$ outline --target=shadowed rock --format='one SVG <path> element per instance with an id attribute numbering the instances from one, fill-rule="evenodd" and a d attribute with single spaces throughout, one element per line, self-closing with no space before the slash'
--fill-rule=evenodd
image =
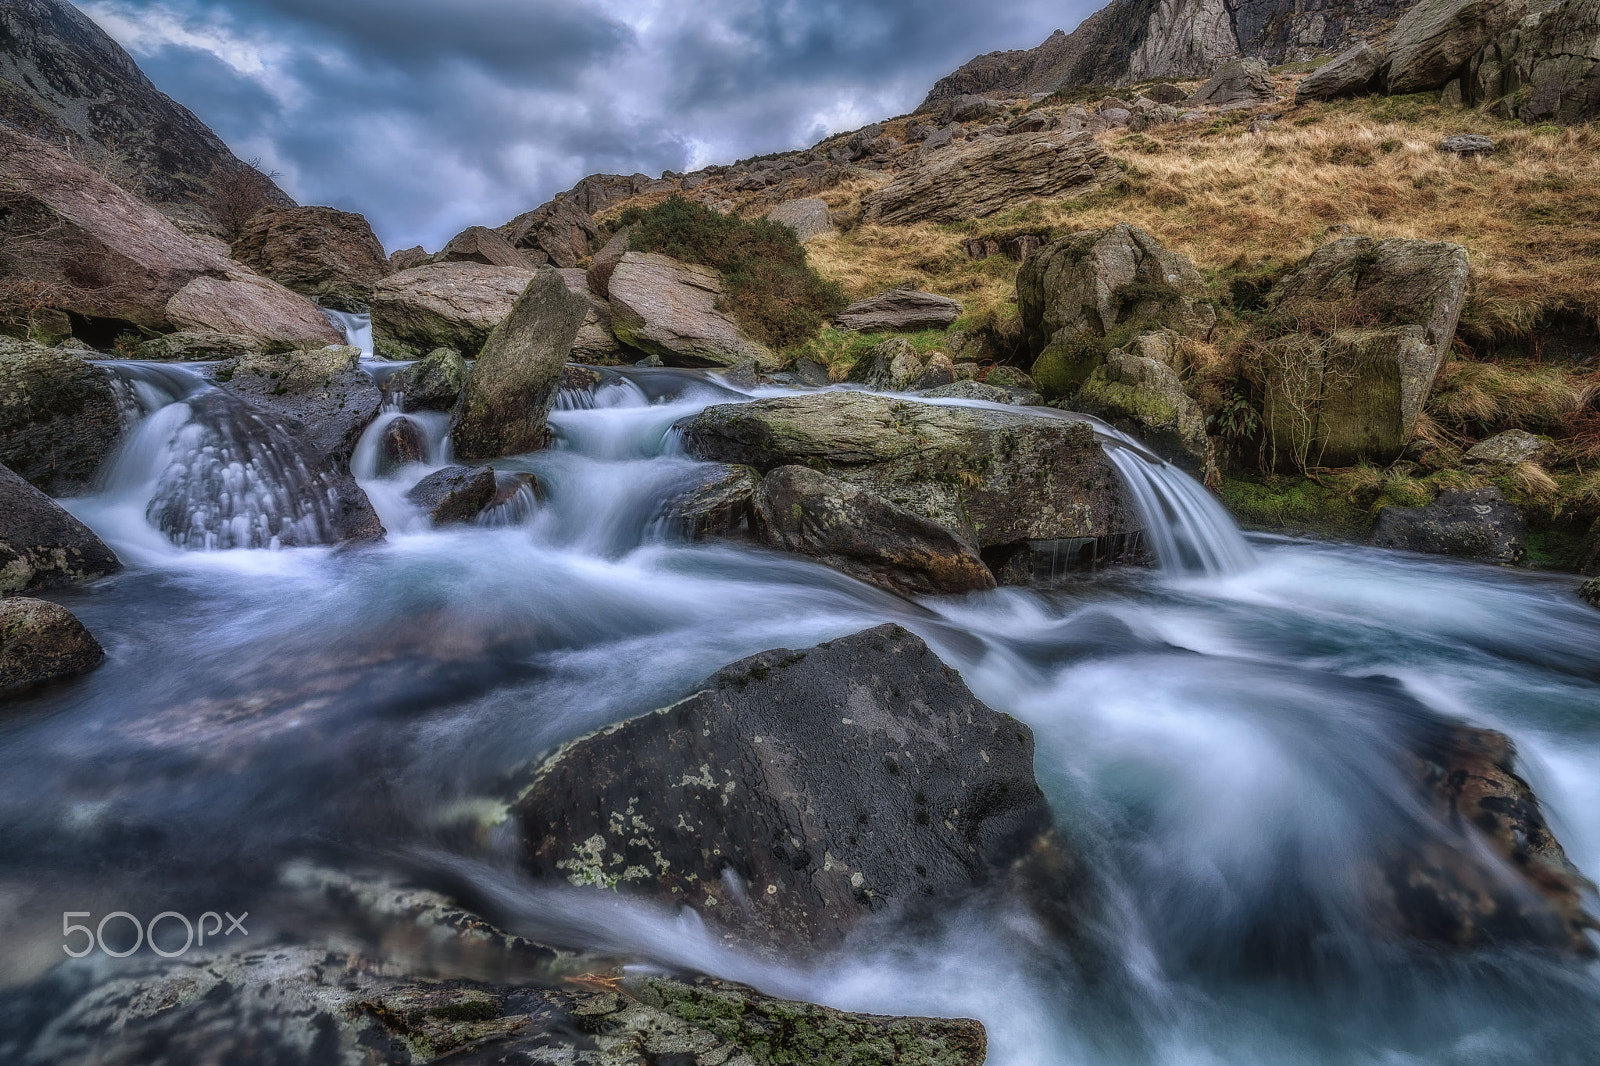
<path id="1" fill-rule="evenodd" d="M 1404 14 L 1389 35 L 1383 51 L 1389 58 L 1383 75 L 1386 91 L 1394 95 L 1442 88 L 1462 71 L 1474 54 L 1518 23 L 1528 9 L 1527 0 L 1420 0 Z"/>
<path id="2" fill-rule="evenodd" d="M 84 494 L 93 488 L 100 470 L 115 452 L 121 436 L 121 422 L 115 395 L 106 374 L 75 353 L 0 337 L 0 461 L 47 494 L 61 496 Z"/>
<path id="3" fill-rule="evenodd" d="M 372 287 L 393 272 L 383 248 L 363 215 L 327 207 L 297 207 L 262 211 L 245 222 L 231 245 L 233 255 L 259 273 L 299 293 L 321 299 L 330 306 L 351 307 L 368 303 Z"/>
<path id="4" fill-rule="evenodd" d="M 97 666 L 105 658 L 102 648 L 69 610 L 55 603 L 23 597 L 0 600 L 0 690 L 84 672 Z"/>
<path id="5" fill-rule="evenodd" d="M 1456 556 L 1505 564 L 1518 563 L 1525 553 L 1526 522 L 1520 511 L 1495 488 L 1444 492 L 1432 503 L 1419 507 L 1389 506 L 1380 511 L 1372 535 L 1372 544 L 1380 547 Z"/>
<path id="6" fill-rule="evenodd" d="M 1584 122 L 1600 117 L 1600 0 L 1565 0 L 1545 10 L 1528 16 L 1483 47 L 1469 62 L 1462 78 L 1462 99 L 1469 106 L 1484 106 L 1498 116 L 1531 122 Z"/>
<path id="7" fill-rule="evenodd" d="M 84 524 L 8 468 L 0 464 L 0 596 L 96 577 L 116 571 L 122 567 L 116 556 Z"/>
<path id="8" fill-rule="evenodd" d="M 1295 100 L 1297 104 L 1307 101 L 1332 99 L 1359 95 L 1377 90 L 1380 73 L 1384 65 L 1384 56 L 1366 42 L 1359 42 L 1299 82 L 1296 88 Z"/>

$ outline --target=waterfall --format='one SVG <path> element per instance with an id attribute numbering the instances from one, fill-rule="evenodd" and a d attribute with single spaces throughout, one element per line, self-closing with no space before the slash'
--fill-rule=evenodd
<path id="1" fill-rule="evenodd" d="M 320 309 L 333 326 L 344 334 L 347 344 L 359 348 L 363 357 L 369 359 L 374 356 L 374 349 L 371 317 L 370 313 L 355 313 L 339 311 L 324 307 Z"/>

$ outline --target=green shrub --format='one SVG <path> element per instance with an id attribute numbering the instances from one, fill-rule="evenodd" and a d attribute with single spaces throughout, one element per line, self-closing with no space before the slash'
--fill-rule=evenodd
<path id="1" fill-rule="evenodd" d="M 825 279 L 807 264 L 805 249 L 791 228 L 768 220 L 748 221 L 675 196 L 648 209 L 630 208 L 621 215 L 619 224 L 632 226 L 629 245 L 635 251 L 660 253 L 681 261 L 712 268 L 721 274 L 726 291 L 722 310 L 731 313 L 748 335 L 778 351 L 811 338 L 846 302 L 839 284 Z"/>

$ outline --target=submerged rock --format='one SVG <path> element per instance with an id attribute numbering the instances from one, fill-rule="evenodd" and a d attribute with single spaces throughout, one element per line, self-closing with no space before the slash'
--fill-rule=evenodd
<path id="1" fill-rule="evenodd" d="M 761 482 L 759 474 L 747 466 L 712 464 L 700 470 L 696 481 L 673 497 L 664 508 L 664 518 L 690 539 L 737 534 L 748 530 L 755 494 Z"/>
<path id="2" fill-rule="evenodd" d="M 91 490 L 102 467 L 115 452 L 122 432 L 117 400 L 106 374 L 78 354 L 0 337 L 0 461 L 45 493 L 56 496 L 80 495 Z"/>
<path id="3" fill-rule="evenodd" d="M 429 458 L 425 431 L 415 420 L 402 416 L 391 420 L 382 430 L 378 448 L 377 473 L 382 476 L 392 473 L 395 468 L 411 463 L 424 462 Z"/>
<path id="4" fill-rule="evenodd" d="M 451 433 L 457 457 L 468 459 L 490 459 L 537 450 L 547 441 L 546 417 L 551 409 L 567 358 L 588 310 L 588 298 L 571 290 L 559 271 L 547 267 L 534 276 L 505 321 L 495 329 L 471 371 L 453 415 Z"/>
<path id="5" fill-rule="evenodd" d="M 944 527 L 862 489 L 802 466 L 783 466 L 766 474 L 755 497 L 756 529 L 767 545 L 813 557 L 833 568 L 894 591 L 916 594 L 962 592 L 993 588 L 996 582 L 975 549 Z"/>
<path id="6" fill-rule="evenodd" d="M 740 941 L 782 950 L 817 951 L 835 946 L 875 912 L 942 905 L 999 876 L 1050 830 L 1050 812 L 1032 774 L 1033 739 L 1025 726 L 982 705 L 920 639 L 895 626 L 883 626 L 806 650 L 765 652 L 726 667 L 687 700 L 568 743 L 537 767 L 514 808 L 523 828 L 524 863 L 531 875 L 693 907 L 705 922 Z"/>
<path id="7" fill-rule="evenodd" d="M 1444 492 L 1432 503 L 1419 507 L 1389 506 L 1380 511 L 1372 535 L 1374 546 L 1463 557 L 1504 564 L 1517 563 L 1525 554 L 1526 521 L 1520 511 L 1502 495 L 1498 488 Z"/>
<path id="8" fill-rule="evenodd" d="M 807 466 L 874 493 L 893 504 L 935 522 L 979 549 L 1022 541 L 1111 536 L 1143 528 L 1119 478 L 1085 422 L 981 408 L 931 404 L 854 392 L 831 392 L 709 407 L 683 424 L 687 449 L 698 458 L 751 465 L 764 472 L 786 465 Z"/>
<path id="9" fill-rule="evenodd" d="M 53 602 L 23 597 L 12 597 L 0 600 L 0 690 L 84 672 L 100 664 L 104 657 L 103 649 L 69 610 Z"/>
<path id="10" fill-rule="evenodd" d="M 0 595 L 29 591 L 113 573 L 122 567 L 114 553 L 86 526 L 8 468 L 0 464 Z"/>
<path id="11" fill-rule="evenodd" d="M 495 502 L 498 490 L 496 472 L 488 467 L 468 467 L 452 466 L 429 474 L 407 492 L 407 498 L 421 510 L 435 526 L 472 521 L 487 507 Z"/>

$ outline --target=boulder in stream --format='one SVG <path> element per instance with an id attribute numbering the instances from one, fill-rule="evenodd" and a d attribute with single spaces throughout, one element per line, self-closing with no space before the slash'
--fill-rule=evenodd
<path id="1" fill-rule="evenodd" d="M 1379 547 L 1456 556 L 1504 564 L 1518 563 L 1525 556 L 1526 520 L 1516 506 L 1506 500 L 1498 488 L 1442 492 L 1432 503 L 1418 507 L 1388 506 L 1380 511 L 1372 533 L 1372 543 Z"/>
<path id="2" fill-rule="evenodd" d="M 8 468 L 0 464 L 0 596 L 102 576 L 120 570 L 121 564 L 113 552 L 84 524 Z"/>
<path id="3" fill-rule="evenodd" d="M 375 345 L 379 352 L 398 358 L 417 358 L 440 347 L 450 347 L 470 358 L 476 357 L 492 330 L 509 316 L 513 306 L 534 276 L 533 267 L 505 267 L 473 262 L 429 263 L 394 274 L 373 287 L 371 306 Z"/>
<path id="4" fill-rule="evenodd" d="M 404 393 L 403 407 L 407 410 L 425 410 L 448 411 L 454 407 L 465 385 L 470 369 L 460 354 L 452 348 L 436 348 L 425 357 L 391 378 L 390 388 Z"/>
<path id="5" fill-rule="evenodd" d="M 890 624 L 801 651 L 773 650 L 734 663 L 673 705 L 569 742 L 536 766 L 514 809 L 523 829 L 523 862 L 530 875 L 694 908 L 706 923 L 739 941 L 780 950 L 821 951 L 836 946 L 875 912 L 943 905 L 998 877 L 1051 832 L 1050 811 L 1033 776 L 1033 741 L 1027 727 L 982 705 L 920 639 Z"/>
<path id="6" fill-rule="evenodd" d="M 545 444 L 548 432 L 544 421 L 551 408 L 571 348 L 590 306 L 587 296 L 571 291 L 559 270 L 545 267 L 533 277 L 504 322 L 494 330 L 473 367 L 453 414 L 451 434 L 457 456 L 464 459 L 490 459 L 537 450 Z"/>
<path id="7" fill-rule="evenodd" d="M 24 597 L 0 598 L 0 690 L 84 672 L 98 666 L 104 657 L 103 649 L 70 611 L 56 603 Z"/>
<path id="8" fill-rule="evenodd" d="M 45 493 L 56 496 L 80 495 L 93 489 L 100 470 L 115 452 L 122 432 L 117 400 L 106 374 L 76 353 L 0 337 L 0 461 Z"/>
<path id="9" fill-rule="evenodd" d="M 407 498 L 424 512 L 434 526 L 470 522 L 496 499 L 497 488 L 495 471 L 488 467 L 468 467 L 452 466 L 429 474 L 408 491 Z"/>

